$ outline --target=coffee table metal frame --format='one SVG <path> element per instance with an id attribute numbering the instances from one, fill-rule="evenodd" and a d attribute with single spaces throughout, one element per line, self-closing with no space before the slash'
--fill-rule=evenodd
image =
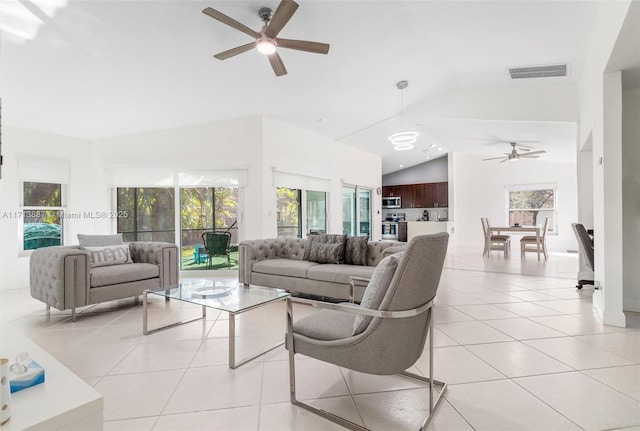
<path id="1" fill-rule="evenodd" d="M 256 303 L 246 307 L 238 306 L 238 309 L 230 309 L 223 306 L 215 306 L 211 302 L 207 302 L 207 299 L 216 299 L 204 297 L 196 299 L 191 297 L 182 297 L 178 294 L 182 293 L 181 286 L 159 290 L 154 290 L 150 289 L 143 291 L 143 335 L 149 335 L 164 330 L 206 318 L 207 308 L 212 308 L 229 313 L 229 367 L 234 369 L 284 344 L 284 340 L 252 356 L 236 361 L 235 342 L 236 329 L 235 316 L 285 298 L 291 295 L 284 290 L 258 286 L 246 286 L 239 284 L 234 290 L 245 289 L 259 289 L 264 292 L 273 291 L 276 293 L 276 297 L 269 297 L 264 301 Z M 148 294 L 160 296 L 165 298 L 165 302 L 169 302 L 170 298 L 202 306 L 202 312 L 201 316 L 181 321 L 164 326 L 149 330 L 148 325 Z M 175 292 L 179 295 L 174 294 L 171 292 Z"/>

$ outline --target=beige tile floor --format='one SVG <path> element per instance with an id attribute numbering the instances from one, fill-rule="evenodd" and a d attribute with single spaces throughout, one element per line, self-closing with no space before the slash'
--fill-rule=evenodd
<path id="1" fill-rule="evenodd" d="M 628 313 L 629 328 L 604 327 L 592 313 L 592 287 L 575 290 L 576 255 L 551 253 L 549 260 L 538 262 L 535 256 L 483 259 L 476 250 L 450 249 L 434 313 L 436 377 L 451 384 L 431 430 L 508 430 L 640 430 L 640 314 Z M 71 323 L 69 313 L 53 311 L 47 320 L 42 303 L 31 299 L 25 287 L 0 292 L 1 324 L 8 323 L 26 334 L 104 395 L 104 430 L 241 430 L 338 430 L 343 428 L 289 404 L 287 353 L 281 347 L 235 370 L 228 369 L 228 315 L 210 310 L 207 319 L 146 336 L 142 334 L 142 307 L 131 301 L 116 301 L 82 309 L 78 320 Z M 299 397 L 375 430 L 417 430 L 428 394 L 425 388 L 400 377 L 369 376 L 301 357 L 297 369 Z M 283 338 L 284 306 L 279 302 L 243 315 L 237 321 L 240 357 Z M 198 315 L 200 310 L 172 301 L 168 307 L 159 298 L 150 305 L 150 326 Z M 428 371 L 428 357 L 424 354 L 411 370 L 420 373 Z M 295 313 L 300 316 L 308 310 L 297 306 Z"/>

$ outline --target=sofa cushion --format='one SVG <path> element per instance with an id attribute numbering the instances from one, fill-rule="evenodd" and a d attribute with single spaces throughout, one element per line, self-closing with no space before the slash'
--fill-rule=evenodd
<path id="1" fill-rule="evenodd" d="M 311 267 L 307 270 L 307 278 L 314 280 L 350 285 L 350 277 L 353 276 L 370 279 L 375 271 L 375 267 L 354 265 L 332 264 L 324 264 Z"/>
<path id="2" fill-rule="evenodd" d="M 353 237 L 349 236 L 346 240 L 345 251 L 344 263 L 352 265 L 367 265 L 368 245 L 369 236 L 359 236 Z"/>
<path id="3" fill-rule="evenodd" d="M 320 243 L 314 243 L 311 248 L 308 259 L 310 261 L 325 264 L 338 264 L 343 262 L 344 258 L 344 248 L 343 244 L 337 243 L 338 244 Z"/>
<path id="4" fill-rule="evenodd" d="M 143 263 L 133 263 L 125 265 L 116 265 L 96 267 L 91 269 L 90 287 L 98 287 L 137 281 L 159 277 L 159 269 L 158 265 Z"/>
<path id="5" fill-rule="evenodd" d="M 252 263 L 252 270 L 254 272 L 282 276 L 286 276 L 302 278 L 307 278 L 307 270 L 311 267 L 317 266 L 319 264 L 303 260 L 285 259 L 267 259 Z"/>
<path id="6" fill-rule="evenodd" d="M 129 246 L 125 244 L 120 245 L 115 245 L 100 247 L 80 247 L 89 253 L 91 266 L 94 267 L 113 265 L 128 264 L 133 263 L 130 254 Z"/>
<path id="7" fill-rule="evenodd" d="M 313 339 L 326 341 L 343 339 L 352 336 L 353 323 L 356 315 L 354 314 L 331 310 L 316 310 L 294 322 L 294 333 L 302 335 Z"/>
<path id="8" fill-rule="evenodd" d="M 123 244 L 122 234 L 108 235 L 96 235 L 78 234 L 79 245 L 82 247 L 93 247 L 102 246 L 119 245 Z"/>
<path id="9" fill-rule="evenodd" d="M 376 268 L 364 293 L 361 303 L 361 307 L 376 310 L 378 309 L 390 285 L 401 258 L 404 253 L 398 253 L 384 258 Z M 373 318 L 369 316 L 358 315 L 354 321 L 353 328 L 353 335 L 357 335 L 365 330 Z"/>
<path id="10" fill-rule="evenodd" d="M 341 247 L 335 247 L 336 251 L 341 251 L 342 253 L 337 263 L 342 263 L 344 260 L 344 250 L 346 242 L 346 235 L 334 234 L 321 234 L 319 235 L 310 235 L 306 240 L 303 260 L 311 260 L 312 252 L 316 256 L 323 253 L 327 253 L 328 247 L 318 246 L 315 244 L 339 244 Z"/>

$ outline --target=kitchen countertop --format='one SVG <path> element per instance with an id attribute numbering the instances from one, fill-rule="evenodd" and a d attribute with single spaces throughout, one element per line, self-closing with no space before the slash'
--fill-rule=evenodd
<path id="1" fill-rule="evenodd" d="M 447 221 L 407 221 L 407 241 L 410 241 L 414 237 L 419 235 L 432 234 L 440 232 L 446 232 L 452 235 L 453 231 L 453 222 Z"/>

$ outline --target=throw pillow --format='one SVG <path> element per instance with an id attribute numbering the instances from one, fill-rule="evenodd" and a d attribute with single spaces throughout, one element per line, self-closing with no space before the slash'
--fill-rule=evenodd
<path id="1" fill-rule="evenodd" d="M 357 236 L 355 237 L 347 237 L 345 248 L 345 252 L 344 263 L 354 265 L 360 265 L 367 266 L 368 248 L 368 244 L 369 236 Z"/>
<path id="2" fill-rule="evenodd" d="M 93 267 L 105 266 L 109 265 L 128 264 L 132 262 L 128 245 L 124 244 L 120 245 L 114 245 L 99 247 L 82 247 L 82 249 L 88 252 L 90 257 L 91 265 Z"/>
<path id="3" fill-rule="evenodd" d="M 78 234 L 79 246 L 82 247 L 97 247 L 117 245 L 122 245 L 123 243 L 122 234 L 108 235 L 94 235 Z"/>
<path id="4" fill-rule="evenodd" d="M 343 263 L 344 259 L 344 250 L 347 236 L 338 234 L 321 234 L 319 235 L 309 235 L 306 240 L 304 252 L 303 256 L 303 260 L 311 261 L 310 257 L 312 250 L 316 244 L 339 244 L 341 247 L 341 255 L 338 263 Z"/>
<path id="5" fill-rule="evenodd" d="M 344 253 L 343 244 L 315 243 L 310 251 L 308 261 L 322 263 L 338 264 L 342 263 Z"/>
<path id="6" fill-rule="evenodd" d="M 390 285 L 397 268 L 399 261 L 404 253 L 398 253 L 384 258 L 377 266 L 368 284 L 363 296 L 360 307 L 377 310 L 380 306 L 385 295 Z M 369 316 L 357 315 L 353 325 L 353 335 L 357 335 L 363 332 L 368 326 L 373 317 Z"/>

